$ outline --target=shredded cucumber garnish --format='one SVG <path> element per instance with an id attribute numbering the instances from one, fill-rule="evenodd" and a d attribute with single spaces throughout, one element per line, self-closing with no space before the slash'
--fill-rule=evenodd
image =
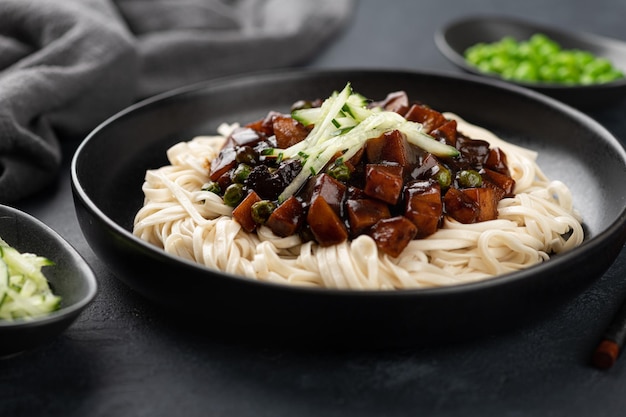
<path id="1" fill-rule="evenodd" d="M 303 169 L 279 196 L 278 201 L 282 202 L 298 191 L 310 176 L 320 172 L 337 153 L 342 153 L 345 161 L 351 158 L 363 147 L 366 141 L 393 130 L 398 130 L 404 134 L 409 142 L 436 156 L 453 157 L 460 155 L 457 149 L 434 139 L 423 131 L 423 126 L 419 123 L 408 121 L 398 113 L 377 108 L 368 108 L 368 101 L 363 95 L 353 92 L 350 82 L 342 90 L 334 93 L 323 102 L 320 107 L 294 110 L 291 117 L 306 125 L 313 125 L 313 129 L 304 140 L 286 149 L 272 149 L 266 154 L 275 156 L 282 154 L 282 158 L 298 158 L 303 165 Z"/>
<path id="2" fill-rule="evenodd" d="M 59 308 L 61 298 L 52 292 L 48 282 L 42 271 L 42 267 L 54 265 L 52 261 L 44 257 L 29 253 L 20 253 L 0 238 L 0 319 L 10 320 L 21 318 L 31 318 L 47 314 Z"/>

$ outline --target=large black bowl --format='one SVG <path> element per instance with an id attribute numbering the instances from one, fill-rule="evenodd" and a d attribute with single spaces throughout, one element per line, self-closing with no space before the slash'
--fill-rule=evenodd
<path id="1" fill-rule="evenodd" d="M 34 217 L 12 207 L 0 205 L 0 236 L 10 245 L 20 252 L 27 252 L 46 257 L 56 264 L 46 267 L 43 271 L 50 284 L 52 291 L 61 297 L 61 306 L 59 310 L 47 315 L 30 319 L 0 320 L 0 357 L 34 349 L 48 343 L 68 328 L 95 297 L 97 290 L 96 278 L 90 267 L 73 247 L 56 232 Z"/>
<path id="2" fill-rule="evenodd" d="M 464 55 L 466 49 L 478 43 L 490 43 L 500 41 L 504 36 L 509 36 L 519 41 L 528 40 L 533 34 L 542 33 L 559 43 L 563 49 L 578 49 L 587 51 L 610 60 L 614 66 L 626 73 L 626 42 L 589 33 L 551 26 L 509 16 L 489 15 L 481 15 L 461 18 L 450 22 L 435 33 L 435 43 L 442 54 L 458 67 L 467 72 L 497 79 L 501 79 L 498 75 L 483 73 L 474 66 L 466 62 Z M 591 85 L 570 85 L 508 81 L 545 94 L 581 109 L 589 109 L 614 104 L 626 98 L 626 78 L 607 83 Z"/>
<path id="3" fill-rule="evenodd" d="M 194 329 L 202 331 L 226 330 L 279 342 L 349 344 L 364 346 L 397 346 L 458 339 L 517 326 L 546 314 L 600 276 L 610 267 L 626 240 L 626 187 L 626 154 L 616 139 L 594 120 L 571 108 L 534 92 L 471 76 L 449 76 L 414 72 L 339 70 L 335 71 L 294 71 L 256 74 L 207 82 L 146 100 L 114 116 L 93 131 L 79 147 L 73 159 L 71 169 L 73 191 L 79 223 L 92 248 L 128 286 L 160 305 L 167 317 L 186 313 L 202 325 Z M 456 112 L 471 122 L 492 129 L 513 143 L 535 149 L 546 174 L 570 185 L 576 205 L 584 217 L 586 240 L 580 247 L 530 269 L 477 283 L 435 289 L 394 291 L 355 291 L 300 288 L 259 282 L 214 270 L 174 257 L 132 236 L 133 218 L 143 201 L 141 188 L 146 170 L 167 164 L 165 150 L 176 142 L 187 140 L 198 134 L 212 134 L 221 122 L 249 122 L 265 116 L 269 110 L 288 111 L 292 103 L 300 99 L 324 98 L 350 81 L 355 90 L 375 100 L 392 91 L 401 90 L 439 110 Z"/>

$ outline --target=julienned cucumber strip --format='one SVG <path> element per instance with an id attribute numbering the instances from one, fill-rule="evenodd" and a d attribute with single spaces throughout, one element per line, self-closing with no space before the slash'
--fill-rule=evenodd
<path id="1" fill-rule="evenodd" d="M 27 319 L 47 314 L 59 308 L 61 298 L 53 293 L 45 276 L 42 271 L 43 266 L 55 265 L 52 261 L 44 257 L 29 253 L 20 253 L 0 238 L 0 319 L 9 320 L 22 318 Z"/>
<path id="2" fill-rule="evenodd" d="M 286 188 L 278 198 L 279 202 L 284 201 L 296 192 L 305 183 L 309 176 L 318 174 L 337 153 L 342 153 L 347 160 L 365 145 L 366 141 L 392 130 L 399 130 L 404 134 L 409 142 L 436 156 L 449 157 L 456 157 L 459 153 L 457 149 L 436 140 L 424 132 L 421 124 L 409 121 L 397 113 L 376 108 L 368 108 L 369 100 L 354 91 L 348 82 L 342 91 L 334 92 L 317 108 L 300 109 L 292 111 L 292 117 L 306 125 L 313 125 L 313 129 L 304 140 L 286 149 L 274 149 L 268 154 L 280 155 L 284 158 L 296 158 L 301 160 L 303 167 L 300 173 Z"/>

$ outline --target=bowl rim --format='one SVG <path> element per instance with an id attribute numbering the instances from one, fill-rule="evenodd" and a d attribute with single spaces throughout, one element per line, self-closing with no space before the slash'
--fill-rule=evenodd
<path id="1" fill-rule="evenodd" d="M 290 285 L 256 280 L 251 278 L 225 272 L 167 253 L 161 249 L 142 240 L 106 215 L 93 201 L 82 186 L 78 167 L 79 161 L 85 149 L 94 138 L 116 120 L 129 116 L 136 110 L 149 107 L 180 95 L 192 94 L 200 90 L 216 88 L 226 88 L 234 83 L 256 79 L 264 82 L 319 75 L 344 75 L 358 73 L 364 75 L 389 74 L 405 74 L 417 76 L 445 78 L 494 87 L 541 102 L 599 131 L 616 146 L 626 166 L 626 150 L 611 132 L 594 119 L 574 107 L 536 91 L 514 84 L 473 74 L 438 71 L 379 68 L 353 68 L 348 67 L 331 69 L 307 68 L 262 71 L 221 77 L 194 83 L 152 96 L 135 103 L 113 115 L 94 128 L 79 145 L 72 158 L 70 171 L 72 190 L 76 199 L 88 210 L 127 242 L 167 262 L 180 263 L 199 272 L 216 274 L 229 279 L 233 278 L 254 286 L 295 293 L 318 294 L 333 297 L 374 297 L 413 298 L 417 296 L 438 297 L 454 294 L 481 291 L 490 288 L 510 285 L 558 267 L 591 248 L 599 249 L 606 237 L 621 234 L 622 241 L 626 241 L 626 207 L 623 208 L 618 217 L 606 228 L 589 239 L 585 239 L 581 245 L 546 262 L 539 263 L 525 269 L 496 276 L 482 280 L 446 286 L 427 288 L 414 288 L 398 290 L 367 290 L 333 289 Z"/>
<path id="2" fill-rule="evenodd" d="M 20 219 L 20 221 L 32 223 L 40 230 L 47 235 L 49 239 L 55 241 L 57 246 L 60 248 L 65 257 L 71 259 L 71 263 L 77 265 L 81 273 L 78 274 L 85 283 L 87 289 L 85 295 L 75 302 L 66 306 L 62 305 L 60 309 L 54 311 L 48 314 L 31 318 L 23 318 L 11 320 L 0 320 L 0 331 L 7 329 L 39 327 L 58 322 L 72 316 L 76 315 L 92 302 L 96 296 L 98 291 L 98 284 L 95 273 L 91 267 L 77 250 L 64 238 L 60 234 L 37 218 L 30 214 L 9 205 L 0 204 L 0 215 L 8 214 Z"/>
<path id="3" fill-rule="evenodd" d="M 499 80 L 528 88 L 542 90 L 547 92 L 566 91 L 579 91 L 583 93 L 590 90 L 609 90 L 626 87 L 626 77 L 609 82 L 585 85 L 565 85 L 557 83 L 528 82 L 515 80 L 508 80 L 497 74 L 486 73 L 467 63 L 462 54 L 450 45 L 447 38 L 450 31 L 462 25 L 476 25 L 488 22 L 500 22 L 525 28 L 544 33 L 550 37 L 566 37 L 577 43 L 581 42 L 586 43 L 603 44 L 614 49 L 622 49 L 626 58 L 626 42 L 613 38 L 589 32 L 578 31 L 574 32 L 558 26 L 552 26 L 516 16 L 501 14 L 482 13 L 457 18 L 448 22 L 435 31 L 434 38 L 435 44 L 443 55 L 458 67 L 473 74 Z M 626 74 L 626 68 L 620 69 Z"/>

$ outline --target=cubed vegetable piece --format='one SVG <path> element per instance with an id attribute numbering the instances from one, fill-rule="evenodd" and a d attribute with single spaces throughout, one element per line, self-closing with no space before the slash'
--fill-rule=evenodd
<path id="1" fill-rule="evenodd" d="M 482 185 L 482 187 L 489 188 L 491 188 L 494 192 L 495 197 L 497 201 L 499 201 L 504 198 L 505 198 L 506 194 L 504 190 L 500 187 L 488 179 L 483 176 Z"/>
<path id="2" fill-rule="evenodd" d="M 326 202 L 339 217 L 342 212 L 342 206 L 347 188 L 346 185 L 326 174 L 323 173 L 311 178 L 307 184 L 305 192 L 303 195 L 305 201 L 312 201 L 319 197 L 323 197 Z"/>
<path id="3" fill-rule="evenodd" d="M 216 159 L 212 161 L 210 167 L 209 172 L 209 176 L 212 181 L 217 181 L 225 174 L 232 169 L 237 165 L 235 148 L 231 147 L 223 148 L 219 153 Z"/>
<path id="4" fill-rule="evenodd" d="M 460 135 L 457 138 L 456 147 L 462 155 L 462 158 L 470 165 L 474 167 L 481 167 L 487 158 L 490 148 L 489 142 L 478 139 L 473 139 Z"/>
<path id="5" fill-rule="evenodd" d="M 368 162 L 375 163 L 379 163 L 381 159 L 380 155 L 384 146 L 386 141 L 385 134 L 381 134 L 380 136 L 370 139 L 365 142 L 365 154 Z"/>
<path id="6" fill-rule="evenodd" d="M 430 132 L 430 135 L 439 140 L 443 140 L 447 144 L 452 146 L 456 146 L 457 130 L 457 121 L 452 119 L 448 120 Z"/>
<path id="7" fill-rule="evenodd" d="M 478 203 L 469 196 L 456 188 L 449 188 L 444 197 L 444 207 L 445 213 L 461 223 L 468 224 L 476 222 L 479 216 L 479 208 Z"/>
<path id="8" fill-rule="evenodd" d="M 250 191 L 247 195 L 233 210 L 232 214 L 233 218 L 237 221 L 246 232 L 251 232 L 255 230 L 256 224 L 252 217 L 251 212 L 252 205 L 257 202 L 262 200 L 254 191 Z"/>
<path id="9" fill-rule="evenodd" d="M 277 116 L 283 116 L 283 114 L 276 111 L 271 111 L 263 118 L 245 125 L 245 127 L 251 128 L 257 131 L 262 133 L 268 137 L 274 135 L 273 126 L 273 119 Z"/>
<path id="10" fill-rule="evenodd" d="M 224 143 L 224 148 L 228 147 L 245 146 L 253 146 L 257 144 L 264 139 L 264 134 L 257 131 L 251 128 L 247 127 L 239 127 L 234 130 L 229 136 L 225 144 Z"/>
<path id="11" fill-rule="evenodd" d="M 445 116 L 441 113 L 427 106 L 419 104 L 413 104 L 404 116 L 407 120 L 420 123 L 422 124 L 425 132 L 428 133 L 437 128 L 446 122 Z"/>
<path id="12" fill-rule="evenodd" d="M 349 186 L 346 191 L 346 199 L 363 199 L 368 198 L 366 194 L 364 193 L 363 189 L 353 186 Z"/>
<path id="13" fill-rule="evenodd" d="M 327 201 L 321 196 L 317 196 L 312 201 L 309 207 L 307 215 L 307 222 L 311 232 L 318 243 L 322 246 L 328 246 L 340 243 L 348 239 L 348 231 L 338 215 Z"/>
<path id="14" fill-rule="evenodd" d="M 296 197 L 291 196 L 276 208 L 269 217 L 265 224 L 265 225 L 269 227 L 275 235 L 282 237 L 290 236 L 296 233 L 304 220 L 304 211 L 301 202 Z"/>
<path id="15" fill-rule="evenodd" d="M 495 191 L 491 188 L 468 188 L 460 191 L 476 202 L 479 208 L 478 216 L 475 221 L 479 222 L 497 219 L 498 213 L 497 206 L 498 202 Z"/>
<path id="16" fill-rule="evenodd" d="M 492 170 L 505 175 L 510 176 L 506 155 L 501 149 L 496 147 L 497 148 L 491 148 L 487 157 L 484 163 L 485 168 Z"/>
<path id="17" fill-rule="evenodd" d="M 411 171 L 411 178 L 416 179 L 427 179 L 433 177 L 439 170 L 440 165 L 440 161 L 433 155 L 429 153 L 423 158 L 422 163 Z"/>
<path id="18" fill-rule="evenodd" d="M 379 107 L 386 111 L 392 111 L 401 114 L 405 114 L 409 106 L 409 99 L 407 94 L 403 91 L 397 91 L 388 94 L 384 100 L 377 102 L 372 103 L 372 107 Z"/>
<path id="19" fill-rule="evenodd" d="M 397 203 L 402 191 L 403 185 L 403 167 L 398 165 L 366 164 L 366 175 L 364 191 L 366 195 L 380 200 L 389 204 L 395 205 Z"/>
<path id="20" fill-rule="evenodd" d="M 405 189 L 405 211 L 404 215 L 416 225 L 417 229 L 417 238 L 423 238 L 436 232 L 443 212 L 443 205 L 441 195 L 441 189 L 438 183 L 434 181 L 424 180 L 410 182 Z"/>
<path id="21" fill-rule="evenodd" d="M 496 185 L 501 188 L 504 192 L 504 197 L 511 197 L 514 195 L 515 181 L 512 177 L 509 176 L 490 169 L 485 168 L 480 172 L 483 178 L 486 182 L 490 182 Z"/>
<path id="22" fill-rule="evenodd" d="M 377 222 L 382 219 L 391 217 L 390 211 L 386 203 L 378 200 L 363 198 L 347 200 L 346 205 L 351 236 L 356 236 L 362 233 Z"/>
<path id="23" fill-rule="evenodd" d="M 390 256 L 395 257 L 399 256 L 409 243 L 417 235 L 417 228 L 408 218 L 401 216 L 394 217 L 380 220 L 371 227 L 369 234 L 375 241 L 378 249 Z"/>
<path id="24" fill-rule="evenodd" d="M 349 167 L 351 171 L 354 171 L 356 166 L 361 162 L 363 157 L 365 153 L 365 147 L 363 147 L 353 155 L 348 161 L 344 161 L 345 164 Z"/>
<path id="25" fill-rule="evenodd" d="M 405 136 L 399 130 L 393 130 L 385 133 L 381 137 L 367 141 L 367 144 L 373 143 L 370 146 L 366 145 L 368 161 L 371 163 L 396 163 L 407 168 L 418 163 L 418 154 L 413 146 L 407 141 Z"/>
<path id="26" fill-rule="evenodd" d="M 289 147 L 304 140 L 310 131 L 301 123 L 288 116 L 278 115 L 273 118 L 273 129 L 277 144 L 277 147 L 284 149 Z"/>

